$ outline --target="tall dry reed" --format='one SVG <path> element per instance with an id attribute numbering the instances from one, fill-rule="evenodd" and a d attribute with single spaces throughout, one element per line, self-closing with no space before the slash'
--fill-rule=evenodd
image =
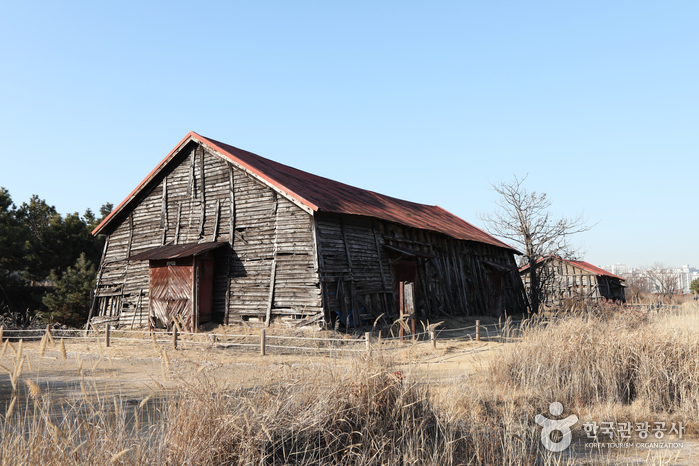
<path id="1" fill-rule="evenodd" d="M 576 408 L 605 404 L 628 405 L 634 403 L 644 405 L 651 413 L 670 413 L 683 416 L 687 419 L 699 419 L 699 308 L 688 305 L 677 311 L 666 309 L 650 313 L 620 309 L 613 312 L 584 312 L 560 316 L 550 321 L 536 321 L 522 329 L 522 341 L 510 347 L 491 369 L 492 375 L 499 381 L 538 399 L 543 406 L 555 400 Z"/>

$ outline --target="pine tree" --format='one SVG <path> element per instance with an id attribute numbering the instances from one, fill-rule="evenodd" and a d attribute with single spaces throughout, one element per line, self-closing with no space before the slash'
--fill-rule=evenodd
<path id="1" fill-rule="evenodd" d="M 48 280 L 54 284 L 54 290 L 43 298 L 43 303 L 49 310 L 49 317 L 51 321 L 69 326 L 76 327 L 83 325 L 87 318 L 90 302 L 90 293 L 93 289 L 96 276 L 96 266 L 86 258 L 86 254 L 82 253 L 73 267 L 68 267 L 61 275 L 54 270 L 49 275 Z"/>

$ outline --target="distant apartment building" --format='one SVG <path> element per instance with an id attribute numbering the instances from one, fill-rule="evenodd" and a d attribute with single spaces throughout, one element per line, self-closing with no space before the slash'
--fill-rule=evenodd
<path id="1" fill-rule="evenodd" d="M 682 267 L 674 269 L 673 270 L 677 277 L 678 285 L 678 289 L 682 290 L 686 294 L 690 292 L 690 286 L 691 282 L 699 277 L 699 269 L 694 268 L 687 265 L 683 265 Z"/>
<path id="2" fill-rule="evenodd" d="M 608 265 L 604 267 L 603 268 L 603 269 L 608 271 L 615 275 L 621 276 L 625 274 L 628 274 L 632 272 L 631 268 L 624 264 L 618 263 L 614 265 Z"/>
<path id="3" fill-rule="evenodd" d="M 677 291 L 686 294 L 690 293 L 690 286 L 691 282 L 699 277 L 699 269 L 685 265 L 678 268 L 672 268 L 666 269 L 666 275 L 671 275 L 676 277 L 676 281 Z M 609 271 L 614 274 L 627 279 L 640 276 L 645 274 L 645 270 L 633 268 L 621 263 L 616 263 L 618 264 L 605 266 L 604 269 Z M 651 280 L 649 285 L 651 289 L 657 292 L 658 285 Z"/>

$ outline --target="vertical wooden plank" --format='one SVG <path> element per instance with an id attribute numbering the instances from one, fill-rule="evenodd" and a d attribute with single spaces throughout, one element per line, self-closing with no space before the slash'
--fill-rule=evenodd
<path id="1" fill-rule="evenodd" d="M 165 176 L 163 180 L 162 196 L 161 205 L 161 217 L 160 228 L 167 230 L 167 176 Z"/>
<path id="2" fill-rule="evenodd" d="M 220 199 L 217 199 L 215 210 L 215 216 L 213 232 L 212 237 L 212 242 L 216 242 L 218 234 L 219 225 L 220 217 Z"/>
<path id="3" fill-rule="evenodd" d="M 272 261 L 270 275 L 270 281 L 268 299 L 265 321 L 265 326 L 269 327 L 271 319 L 271 312 L 273 303 L 274 295 L 275 278 L 276 270 L 276 257 Z"/>
<path id="4" fill-rule="evenodd" d="M 194 170 L 195 168 L 195 154 L 196 148 L 191 151 L 190 157 L 190 161 L 189 178 L 187 188 L 187 196 L 193 197 Z"/>
<path id="5" fill-rule="evenodd" d="M 401 281 L 399 285 L 399 317 L 402 321 L 404 318 L 404 308 L 405 300 L 404 287 L 405 283 Z M 404 329 L 402 324 L 400 325 L 399 334 L 400 340 L 403 341 L 404 339 Z"/>
<path id="6" fill-rule="evenodd" d="M 350 284 L 350 296 L 353 314 L 354 326 L 358 329 L 361 325 L 361 320 L 359 310 L 359 305 L 356 294 L 356 288 L 355 281 L 351 279 Z"/>
<path id="7" fill-rule="evenodd" d="M 381 258 L 382 257 L 379 239 L 378 234 L 375 227 L 376 220 L 372 218 L 372 229 L 374 236 L 378 261 L 379 265 L 379 269 L 381 277 L 384 290 L 388 290 L 388 286 L 387 284 L 382 261 Z"/>
<path id="8" fill-rule="evenodd" d="M 231 263 L 233 259 L 233 252 L 235 229 L 236 213 L 236 209 L 234 169 L 232 165 L 228 163 L 229 189 L 229 230 L 228 239 L 229 245 L 228 252 L 226 285 L 225 308 L 224 322 L 227 326 L 229 323 L 230 310 L 231 276 Z"/>
<path id="9" fill-rule="evenodd" d="M 198 232 L 198 236 L 201 238 L 204 232 L 205 217 L 206 205 L 206 191 L 205 184 L 204 161 L 204 150 L 200 148 L 199 153 L 200 157 L 200 183 L 199 190 L 201 194 L 201 207 L 200 222 Z"/>
<path id="10" fill-rule="evenodd" d="M 174 244 L 179 244 L 179 240 L 180 226 L 181 216 L 182 204 L 180 203 L 179 202 L 178 206 L 175 236 L 174 240 Z"/>
<path id="11" fill-rule="evenodd" d="M 330 304 L 328 292 L 328 286 L 324 280 L 325 276 L 325 267 L 323 255 L 322 241 L 320 240 L 317 215 L 313 215 L 312 219 L 313 229 L 312 239 L 313 241 L 313 248 L 315 253 L 314 260 L 317 261 L 317 276 L 320 286 L 321 300 L 321 304 L 324 310 L 325 318 L 328 323 L 332 322 L 330 314 Z"/>
<path id="12" fill-rule="evenodd" d="M 350 251 L 349 246 L 347 239 L 346 230 L 344 222 L 343 215 L 340 215 L 340 224 L 343 237 L 344 246 L 348 263 L 350 274 L 352 274 L 352 264 Z"/>
<path id="13" fill-rule="evenodd" d="M 229 167 L 229 243 L 232 247 L 234 243 L 236 212 L 235 185 L 234 174 L 234 170 L 233 166 L 229 164 L 228 169 Z"/>
<path id="14" fill-rule="evenodd" d="M 88 314 L 88 318 L 85 329 L 85 335 L 86 337 L 89 328 L 89 324 L 94 313 L 95 305 L 98 301 L 100 301 L 97 295 L 102 278 L 104 269 L 104 262 L 110 239 L 110 236 L 107 236 L 103 249 L 102 257 L 101 258 L 99 272 L 97 278 L 93 295 L 93 299 L 90 305 L 90 309 Z"/>

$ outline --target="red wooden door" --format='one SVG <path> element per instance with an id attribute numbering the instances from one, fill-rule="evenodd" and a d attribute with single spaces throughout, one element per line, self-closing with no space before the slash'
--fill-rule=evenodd
<path id="1" fill-rule="evenodd" d="M 151 315 L 154 325 L 169 328 L 175 318 L 179 316 L 183 321 L 187 330 L 193 330 L 193 317 L 192 294 L 193 272 L 192 257 L 174 261 L 156 260 L 150 262 L 150 299 Z"/>

